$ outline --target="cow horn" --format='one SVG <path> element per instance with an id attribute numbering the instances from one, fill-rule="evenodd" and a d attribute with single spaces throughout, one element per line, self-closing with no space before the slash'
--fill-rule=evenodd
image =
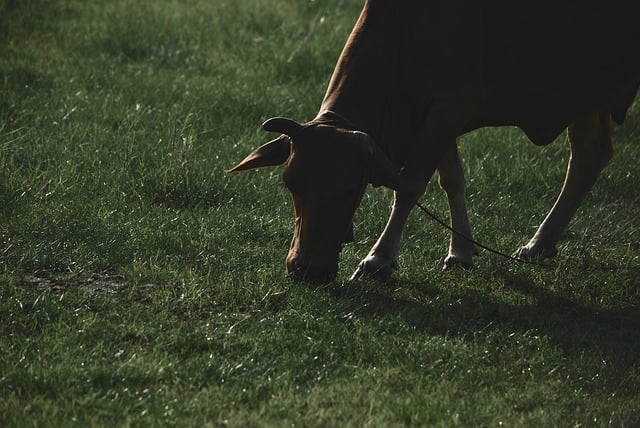
<path id="1" fill-rule="evenodd" d="M 279 132 L 285 134 L 289 136 L 293 136 L 302 129 L 302 125 L 293 120 L 287 118 L 281 117 L 276 117 L 268 119 L 264 122 L 262 126 L 265 131 L 272 132 Z"/>

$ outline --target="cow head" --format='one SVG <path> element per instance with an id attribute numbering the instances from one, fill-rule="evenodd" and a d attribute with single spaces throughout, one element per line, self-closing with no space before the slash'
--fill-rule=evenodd
<path id="1" fill-rule="evenodd" d="M 286 272 L 297 279 L 314 282 L 326 282 L 334 279 L 337 275 L 339 254 L 343 244 L 353 241 L 353 215 L 360 202 L 367 184 L 382 185 L 398 190 L 400 179 L 393 165 L 371 138 L 363 132 L 351 130 L 328 121 L 315 121 L 303 124 L 284 118 L 271 118 L 262 125 L 265 130 L 283 134 L 254 151 L 229 172 L 243 171 L 260 167 L 286 164 L 283 175 L 284 183 L 292 194 L 295 213 L 295 230 L 286 262 Z"/>

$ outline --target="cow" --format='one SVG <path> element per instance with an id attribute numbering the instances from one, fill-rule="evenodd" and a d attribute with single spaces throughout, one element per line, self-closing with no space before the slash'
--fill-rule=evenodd
<path id="1" fill-rule="evenodd" d="M 436 170 L 449 204 L 451 226 L 460 233 L 451 235 L 445 266 L 471 266 L 477 248 L 462 236 L 472 237 L 466 210 L 464 176 L 456 145 L 459 135 L 487 126 L 518 126 L 535 145 L 549 144 L 567 128 L 571 154 L 564 184 L 554 205 L 529 242 L 515 252 L 518 259 L 539 259 L 555 256 L 558 239 L 613 153 L 611 144 L 612 122 L 622 124 L 640 85 L 640 56 L 636 53 L 640 35 L 633 4 L 622 2 L 563 2 L 544 0 L 529 2 L 454 0 L 366 0 L 360 15 L 340 55 L 317 116 L 306 124 L 278 116 L 263 123 L 264 130 L 281 135 L 252 152 L 229 172 L 285 164 L 283 180 L 292 195 L 295 214 L 295 230 L 286 261 L 286 273 L 301 281 L 327 282 L 336 278 L 342 245 L 353 240 L 353 217 L 368 184 L 394 189 L 394 202 L 385 229 L 351 278 L 388 280 L 396 266 L 402 231 L 409 215 Z"/>

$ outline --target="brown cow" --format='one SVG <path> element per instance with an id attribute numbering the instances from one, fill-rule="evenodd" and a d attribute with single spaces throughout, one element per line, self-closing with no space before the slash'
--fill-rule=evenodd
<path id="1" fill-rule="evenodd" d="M 264 123 L 264 129 L 283 134 L 255 151 L 230 171 L 239 171 L 286 163 L 283 180 L 293 195 L 296 227 L 286 263 L 287 272 L 300 280 L 327 281 L 335 278 L 342 244 L 352 240 L 352 219 L 368 183 L 395 189 L 395 202 L 386 227 L 366 258 L 360 264 L 353 278 L 371 277 L 385 279 L 390 276 L 400 249 L 401 233 L 410 212 L 436 169 L 448 198 L 452 227 L 471 237 L 464 199 L 464 179 L 455 142 L 461 134 L 485 126 L 516 125 L 536 144 L 549 144 L 568 126 L 571 154 L 566 179 L 557 201 L 531 240 L 515 253 L 523 259 L 552 257 L 560 235 L 612 154 L 611 121 L 622 123 L 640 84 L 640 58 L 636 48 L 640 35 L 633 4 L 622 2 L 561 2 L 544 0 L 515 4 L 505 0 L 478 2 L 470 0 L 367 0 L 339 59 L 317 118 L 303 124 L 284 118 L 273 118 Z M 446 264 L 471 265 L 475 246 L 452 234 Z"/>

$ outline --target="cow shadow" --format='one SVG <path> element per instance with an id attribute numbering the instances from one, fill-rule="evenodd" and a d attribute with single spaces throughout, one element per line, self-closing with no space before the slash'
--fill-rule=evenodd
<path id="1" fill-rule="evenodd" d="M 529 279 L 526 272 L 516 273 L 506 270 L 491 273 L 501 279 L 507 291 L 520 293 L 526 296 L 530 304 L 512 304 L 496 298 L 485 292 L 466 288 L 444 294 L 441 289 L 427 282 L 404 280 L 387 285 L 364 282 L 337 284 L 323 287 L 324 291 L 343 304 L 346 322 L 353 317 L 376 326 L 379 322 L 379 318 L 389 316 L 399 318 L 405 325 L 430 336 L 454 337 L 466 341 L 482 340 L 483 336 L 495 331 L 530 334 L 547 337 L 555 345 L 559 346 L 567 357 L 597 356 L 617 373 L 626 373 L 637 369 L 640 365 L 640 342 L 637 338 L 637 333 L 640 329 L 640 306 L 632 305 L 619 309 L 605 309 L 588 306 L 578 301 L 555 293 Z M 411 297 L 402 297 L 407 293 L 398 293 L 399 288 L 408 289 Z"/>

